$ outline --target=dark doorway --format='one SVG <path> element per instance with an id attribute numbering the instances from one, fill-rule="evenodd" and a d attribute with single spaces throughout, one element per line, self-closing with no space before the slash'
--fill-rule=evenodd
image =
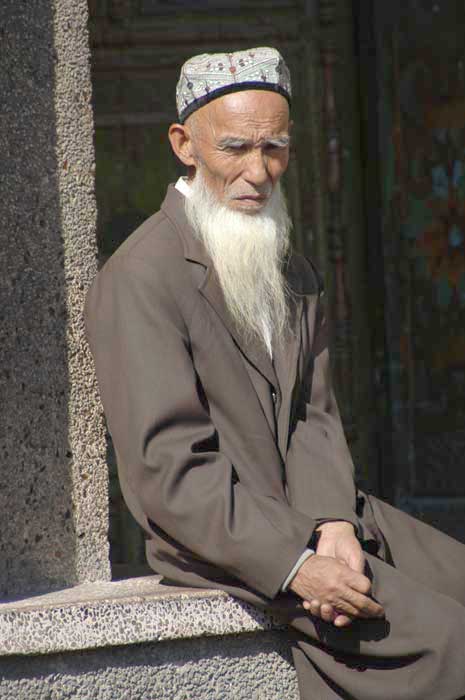
<path id="1" fill-rule="evenodd" d="M 384 3 L 356 1 L 356 33 L 361 79 L 362 129 L 364 149 L 368 243 L 372 274 L 375 375 L 381 441 L 381 493 L 401 507 L 465 541 L 465 207 L 465 45 L 462 28 L 465 20 L 465 6 L 458 0 L 440 2 L 413 0 Z"/>

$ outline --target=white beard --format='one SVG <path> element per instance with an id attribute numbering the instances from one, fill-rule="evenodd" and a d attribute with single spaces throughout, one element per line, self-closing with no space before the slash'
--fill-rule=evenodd
<path id="1" fill-rule="evenodd" d="M 247 341 L 257 339 L 264 344 L 268 352 L 272 357 L 272 341 L 279 343 L 286 334 L 290 333 L 288 291 L 282 271 L 284 258 L 288 249 L 291 224 L 285 200 L 279 182 L 275 187 L 268 201 L 262 210 L 252 215 L 231 209 L 217 200 L 205 183 L 200 171 L 198 170 L 185 203 L 186 215 L 196 234 L 205 246 L 212 260 L 229 311 L 238 329 Z"/>

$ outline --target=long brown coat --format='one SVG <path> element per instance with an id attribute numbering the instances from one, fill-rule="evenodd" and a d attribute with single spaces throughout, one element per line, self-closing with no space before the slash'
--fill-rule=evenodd
<path id="1" fill-rule="evenodd" d="M 149 549 L 150 561 L 158 572 L 173 576 L 172 567 L 195 572 L 210 580 L 227 575 L 272 599 L 307 544 L 319 518 L 341 518 L 357 522 L 352 466 L 330 388 L 325 328 L 320 309 L 318 280 L 312 267 L 301 256 L 292 256 L 286 273 L 295 298 L 293 338 L 275 352 L 275 370 L 265 349 L 244 344 L 233 326 L 206 252 L 190 231 L 182 208 L 182 195 L 171 187 L 160 212 L 151 218 L 112 257 L 98 277 L 88 299 L 88 327 L 110 432 L 114 440 L 124 495 L 152 540 Z"/>
<path id="2" fill-rule="evenodd" d="M 392 588 L 399 585 L 399 573 L 392 565 L 404 560 L 415 592 L 424 577 L 433 589 L 451 594 L 441 609 L 441 621 L 448 620 L 452 639 L 458 634 L 457 615 L 463 624 L 459 631 L 465 640 L 465 585 L 459 583 L 449 558 L 465 557 L 459 544 L 382 503 L 355 492 L 352 466 L 331 387 L 326 331 L 319 278 L 312 265 L 303 257 L 292 253 L 285 271 L 293 300 L 292 335 L 273 351 L 273 364 L 265 350 L 240 338 L 229 316 L 209 258 L 186 221 L 182 195 L 171 185 L 160 212 L 151 217 L 124 243 L 99 274 L 90 291 L 86 309 L 86 321 L 108 425 L 116 451 L 121 485 L 127 504 L 148 535 L 147 556 L 155 571 L 184 585 L 222 588 L 257 605 L 276 607 L 293 627 L 306 635 L 295 641 L 297 666 L 303 667 L 299 654 L 311 659 L 325 699 L 338 697 L 321 678 L 323 674 L 356 698 L 456 700 L 465 690 L 465 648 L 458 659 L 448 655 L 449 641 L 437 649 L 410 615 L 422 597 L 412 600 L 404 583 L 410 608 L 408 620 Z M 282 583 L 307 544 L 317 524 L 326 518 L 352 521 L 367 549 L 376 595 L 388 610 L 391 622 L 363 623 L 343 632 L 310 619 L 293 596 L 279 594 Z M 384 693 L 379 688 L 379 669 L 368 662 L 364 680 L 350 668 L 333 660 L 332 649 L 377 659 L 383 658 L 400 670 Z M 431 654 L 440 660 L 435 679 L 422 669 Z M 439 565 L 432 561 L 427 546 L 431 541 L 445 553 Z M 425 675 L 421 683 L 416 681 L 411 695 L 403 694 L 403 684 L 410 671 L 413 679 Z M 408 534 L 416 543 L 397 542 Z M 433 593 L 425 587 L 428 606 Z M 454 674 L 446 684 L 439 677 Z M 430 627 L 438 623 L 433 613 Z"/>

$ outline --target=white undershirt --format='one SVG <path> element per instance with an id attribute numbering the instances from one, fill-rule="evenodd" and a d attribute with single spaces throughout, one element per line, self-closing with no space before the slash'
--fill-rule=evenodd
<path id="1" fill-rule="evenodd" d="M 186 197 L 190 197 L 191 193 L 191 188 L 186 177 L 180 177 L 177 181 L 174 187 Z"/>

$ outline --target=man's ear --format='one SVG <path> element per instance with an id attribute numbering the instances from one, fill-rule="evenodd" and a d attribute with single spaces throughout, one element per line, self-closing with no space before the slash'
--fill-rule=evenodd
<path id="1" fill-rule="evenodd" d="M 169 128 L 168 135 L 172 148 L 175 154 L 183 164 L 189 167 L 195 167 L 196 163 L 193 146 L 191 132 L 188 126 L 177 123 L 173 123 Z"/>

